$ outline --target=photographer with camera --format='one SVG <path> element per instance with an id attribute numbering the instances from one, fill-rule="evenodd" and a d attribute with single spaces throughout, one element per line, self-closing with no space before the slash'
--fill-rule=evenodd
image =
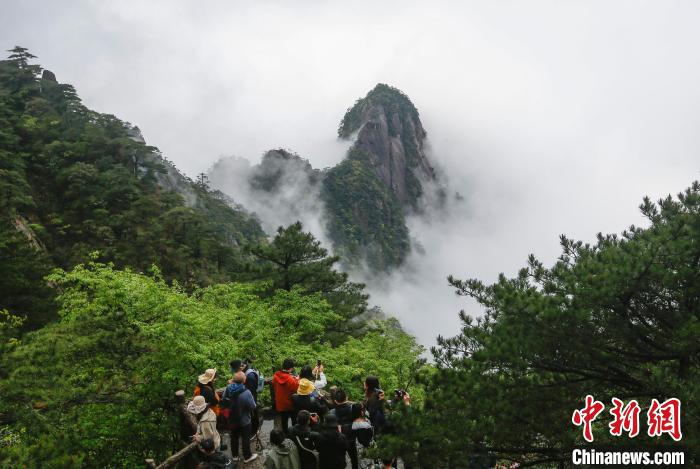
<path id="1" fill-rule="evenodd" d="M 364 396 L 363 404 L 369 416 L 370 421 L 375 429 L 375 434 L 379 434 L 383 432 L 387 425 L 385 407 L 385 394 L 380 385 L 379 378 L 375 376 L 369 376 L 365 379 L 364 386 Z"/>
<path id="2" fill-rule="evenodd" d="M 296 393 L 292 394 L 292 399 L 295 415 L 302 410 L 306 410 L 313 413 L 324 415 L 327 411 L 327 407 L 324 399 L 322 399 L 311 380 L 306 376 L 311 376 L 312 369 L 309 365 L 305 365 L 301 371 Z"/>
<path id="3" fill-rule="evenodd" d="M 410 406 L 410 396 L 406 390 L 400 389 L 395 389 L 394 392 L 394 397 L 392 400 L 392 404 L 397 404 L 401 402 L 406 406 Z"/>
<path id="4" fill-rule="evenodd" d="M 337 419 L 343 433 L 346 437 L 348 441 L 348 454 L 350 458 L 352 469 L 358 469 L 359 465 L 359 461 L 355 435 L 352 431 L 352 426 L 354 418 L 353 413 L 353 408 L 360 405 L 348 401 L 345 391 L 341 388 L 337 388 L 332 397 L 334 406 L 328 415 L 334 415 Z"/>
<path id="5" fill-rule="evenodd" d="M 304 365 L 301 370 L 299 374 L 299 380 L 307 379 L 314 387 L 315 391 L 319 391 L 323 389 L 327 384 L 327 379 L 324 372 L 324 367 L 319 359 L 316 365 L 313 369 L 310 365 Z"/>
<path id="6" fill-rule="evenodd" d="M 363 404 L 374 430 L 374 436 L 392 432 L 391 420 L 387 416 L 387 409 L 400 405 L 410 406 L 410 395 L 404 389 L 395 389 L 393 397 L 390 402 L 387 402 L 384 390 L 381 389 L 378 376 L 368 376 L 364 383 L 365 397 Z M 395 467 L 396 459 L 387 462 L 392 465 L 389 467 Z"/>
<path id="7" fill-rule="evenodd" d="M 301 410 L 297 415 L 296 419 L 297 423 L 289 429 L 289 437 L 294 443 L 297 446 L 300 458 L 301 469 L 318 469 L 318 455 L 315 444 L 315 436 L 320 429 L 320 417 L 315 413 L 311 413 L 306 410 Z"/>

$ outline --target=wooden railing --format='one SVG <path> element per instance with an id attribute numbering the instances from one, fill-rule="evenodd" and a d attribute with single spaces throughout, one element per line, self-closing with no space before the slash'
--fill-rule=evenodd
<path id="1" fill-rule="evenodd" d="M 182 389 L 175 392 L 175 398 L 179 409 L 181 425 L 181 436 L 186 439 L 197 431 L 197 422 L 193 414 L 187 411 L 187 407 L 185 397 L 185 393 Z M 159 465 L 152 459 L 146 459 L 145 463 L 148 468 L 162 469 L 174 467 L 180 461 L 197 448 L 197 442 L 190 442 L 183 448 L 169 457 Z"/>

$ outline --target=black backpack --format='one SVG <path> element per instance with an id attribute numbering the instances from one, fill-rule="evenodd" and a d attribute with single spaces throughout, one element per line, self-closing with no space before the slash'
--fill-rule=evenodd
<path id="1" fill-rule="evenodd" d="M 234 463 L 230 458 L 220 451 L 216 451 L 210 455 L 204 457 L 204 462 L 206 468 L 215 469 L 233 469 L 236 467 Z"/>

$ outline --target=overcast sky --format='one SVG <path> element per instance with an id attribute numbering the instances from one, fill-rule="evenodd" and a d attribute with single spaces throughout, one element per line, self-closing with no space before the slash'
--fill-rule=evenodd
<path id="1" fill-rule="evenodd" d="M 478 314 L 479 308 L 455 297 L 444 281 L 447 274 L 493 280 L 498 273 L 514 274 L 531 251 L 550 265 L 559 253 L 558 234 L 591 241 L 597 231 L 616 232 L 641 221 L 637 207 L 645 193 L 655 198 L 680 191 L 699 176 L 700 146 L 700 30 L 697 26 L 700 4 L 692 1 L 477 1 L 432 2 L 390 1 L 219 1 L 198 2 L 152 1 L 4 1 L 0 9 L 0 45 L 6 50 L 17 44 L 28 47 L 60 81 L 73 84 L 87 106 L 139 125 L 147 139 L 190 176 L 205 170 L 220 156 L 237 155 L 256 161 L 267 148 L 284 147 L 296 151 L 320 168 L 341 160 L 345 148 L 334 139 L 343 111 L 380 81 L 404 90 L 417 106 L 430 139 L 431 157 L 449 173 L 451 183 L 467 200 L 447 224 L 433 227 L 414 219 L 411 226 L 428 253 L 411 258 L 410 269 L 386 280 L 389 286 L 373 289 L 373 299 L 401 318 L 408 329 L 429 345 L 436 334 L 455 334 L 459 308 Z"/>

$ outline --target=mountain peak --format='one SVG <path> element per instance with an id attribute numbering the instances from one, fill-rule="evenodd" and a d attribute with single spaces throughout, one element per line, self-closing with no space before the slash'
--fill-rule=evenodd
<path id="1" fill-rule="evenodd" d="M 425 138 L 425 131 L 420 123 L 418 111 L 408 96 L 399 89 L 383 83 L 379 83 L 363 98 L 358 99 L 353 106 L 348 109 L 341 122 L 338 131 L 339 137 L 347 139 L 367 122 L 378 117 L 382 113 L 386 115 L 395 115 L 408 118 L 419 125 L 421 133 L 421 138 Z M 398 133 L 399 128 L 392 128 L 393 133 Z"/>
<path id="2" fill-rule="evenodd" d="M 424 141 L 427 135 L 420 120 L 418 111 L 406 94 L 394 87 L 379 83 L 365 97 L 358 100 L 347 111 L 340 124 L 338 132 L 341 138 L 348 139 L 356 134 L 354 148 L 367 155 L 375 174 L 391 191 L 402 206 L 418 210 L 420 197 L 423 193 L 423 183 L 436 180 L 435 173 L 424 152 Z"/>
<path id="3" fill-rule="evenodd" d="M 255 167 L 252 172 L 249 183 L 253 189 L 274 192 L 279 190 L 282 185 L 294 184 L 298 182 L 304 182 L 305 185 L 309 184 L 314 185 L 317 181 L 319 171 L 314 169 L 308 160 L 301 157 L 297 154 L 281 148 L 279 149 L 270 150 L 264 154 L 260 164 Z"/>

